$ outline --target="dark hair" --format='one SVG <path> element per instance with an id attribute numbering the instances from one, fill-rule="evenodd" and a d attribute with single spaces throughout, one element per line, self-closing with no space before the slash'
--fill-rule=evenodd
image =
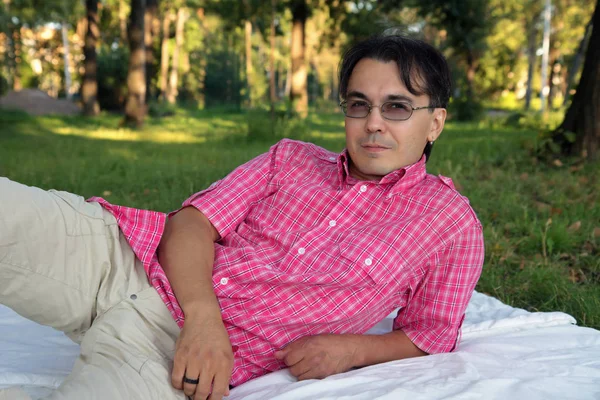
<path id="1" fill-rule="evenodd" d="M 377 35 L 356 44 L 346 51 L 341 62 L 339 72 L 339 94 L 341 98 L 345 99 L 351 74 L 357 63 L 365 57 L 384 62 L 394 61 L 397 65 L 402 81 L 410 93 L 417 96 L 424 94 L 428 95 L 430 99 L 429 106 L 441 108 L 447 107 L 451 92 L 451 81 L 449 69 L 446 59 L 439 51 L 432 46 L 420 40 L 413 39 L 400 35 Z"/>

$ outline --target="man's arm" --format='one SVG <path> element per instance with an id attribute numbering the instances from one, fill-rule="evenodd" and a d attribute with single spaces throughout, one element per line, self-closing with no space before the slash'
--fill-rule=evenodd
<path id="1" fill-rule="evenodd" d="M 321 378 L 337 373 L 344 372 L 354 367 L 370 365 L 389 361 L 434 353 L 451 351 L 456 344 L 456 338 L 467 306 L 481 272 L 484 256 L 484 244 L 481 226 L 477 223 L 454 239 L 447 247 L 433 256 L 431 269 L 409 303 L 401 309 L 394 323 L 394 331 L 384 335 L 317 335 L 300 339 L 288 345 L 281 351 L 275 352 L 275 357 L 283 361 L 289 366 L 292 373 L 300 379 Z M 412 340 L 427 351 L 422 351 Z M 436 302 L 438 298 L 447 301 Z"/>
<path id="2" fill-rule="evenodd" d="M 367 366 L 390 361 L 426 355 L 427 354 L 414 345 L 411 341 L 400 329 L 383 335 L 355 335 L 351 334 L 337 335 L 321 335 L 306 337 L 292 343 L 282 350 L 275 353 L 276 358 L 283 360 L 290 369 L 290 372 L 300 380 L 309 379 L 320 379 L 338 373 L 345 372 L 355 367 Z"/>
<path id="3" fill-rule="evenodd" d="M 166 274 L 185 316 L 185 322 L 177 342 L 172 375 L 172 385 L 179 390 L 183 389 L 186 395 L 191 396 L 195 394 L 195 399 L 206 399 L 213 385 L 210 400 L 220 400 L 222 396 L 228 394 L 233 362 L 233 355 L 228 335 L 223 323 L 219 304 L 215 295 L 212 279 L 214 256 L 214 242 L 220 238 L 218 232 L 203 213 L 192 207 L 186 207 L 173 216 L 167 223 L 158 251 L 159 260 Z M 199 379 L 198 385 L 183 382 L 184 376 L 190 379 Z"/>

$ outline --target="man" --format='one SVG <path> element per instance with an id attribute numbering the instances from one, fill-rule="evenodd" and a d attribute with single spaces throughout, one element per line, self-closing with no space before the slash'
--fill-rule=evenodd
<path id="1" fill-rule="evenodd" d="M 425 164 L 434 142 L 443 131 L 451 83 L 444 56 L 427 44 L 399 36 L 378 36 L 358 44 L 345 53 L 340 72 L 340 92 L 345 119 L 346 149 L 338 155 L 311 144 L 288 140 L 275 144 L 270 151 L 237 168 L 231 174 L 185 201 L 181 209 L 169 215 L 111 205 L 98 197 L 85 202 L 73 194 L 26 187 L 4 179 L 0 180 L 0 301 L 29 318 L 61 330 L 81 344 L 81 355 L 70 377 L 51 398 L 62 399 L 181 399 L 185 398 L 219 400 L 233 387 L 253 378 L 287 366 L 298 379 L 321 378 L 357 367 L 455 349 L 466 307 L 481 271 L 483 255 L 482 228 L 467 200 L 456 191 L 448 178 L 426 175 Z M 360 335 L 398 307 L 393 332 L 379 336 Z"/>

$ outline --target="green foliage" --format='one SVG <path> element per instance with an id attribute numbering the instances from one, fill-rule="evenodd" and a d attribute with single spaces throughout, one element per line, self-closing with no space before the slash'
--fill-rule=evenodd
<path id="1" fill-rule="evenodd" d="M 280 105 L 272 114 L 267 110 L 258 108 L 250 110 L 246 113 L 247 124 L 248 128 L 247 133 L 247 137 L 249 141 L 262 141 L 271 142 L 279 140 L 283 138 L 290 138 L 300 140 L 307 140 L 309 129 L 308 122 L 304 119 L 299 117 L 288 111 L 290 108 L 285 108 Z"/>
<path id="2" fill-rule="evenodd" d="M 471 97 L 467 97 L 466 95 L 462 95 L 454 99 L 451 100 L 448 111 L 450 119 L 460 121 L 472 121 L 477 120 L 484 114 L 484 109 L 482 104 Z"/>
<path id="3" fill-rule="evenodd" d="M 19 65 L 19 72 L 21 79 L 21 83 L 23 88 L 38 88 L 40 83 L 40 79 L 34 72 L 29 63 L 25 62 L 21 62 Z"/>
<path id="4" fill-rule="evenodd" d="M 122 108 L 127 88 L 127 79 L 129 51 L 126 47 L 116 46 L 102 46 L 97 56 L 97 63 L 98 99 L 101 109 L 106 110 L 119 110 Z"/>
<path id="5" fill-rule="evenodd" d="M 228 105 L 234 108 L 241 108 L 242 100 L 241 92 L 242 82 L 239 76 L 240 63 L 236 53 L 225 49 L 212 52 L 210 57 L 207 61 L 204 93 L 206 97 L 206 107 Z"/>
<path id="6" fill-rule="evenodd" d="M 148 104 L 148 115 L 156 118 L 167 117 L 175 115 L 177 107 L 174 105 L 164 101 L 150 101 Z"/>
<path id="7" fill-rule="evenodd" d="M 521 111 L 510 113 L 506 119 L 505 125 L 517 128 L 522 128 L 539 131 L 550 131 L 558 127 L 563 118 L 564 114 L 562 110 L 549 112 L 543 114 L 537 111 Z"/>

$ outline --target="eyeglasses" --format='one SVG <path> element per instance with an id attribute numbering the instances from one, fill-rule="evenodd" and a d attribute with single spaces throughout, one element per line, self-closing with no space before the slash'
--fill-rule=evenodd
<path id="1" fill-rule="evenodd" d="M 431 106 L 415 107 L 408 103 L 400 101 L 391 101 L 381 104 L 381 106 L 372 105 L 362 100 L 352 100 L 348 101 L 343 101 L 339 104 L 346 117 L 351 118 L 366 118 L 370 113 L 374 107 L 379 107 L 382 117 L 388 120 L 399 121 L 408 120 L 412 115 L 414 111 L 424 109 L 433 109 L 438 107 Z"/>

